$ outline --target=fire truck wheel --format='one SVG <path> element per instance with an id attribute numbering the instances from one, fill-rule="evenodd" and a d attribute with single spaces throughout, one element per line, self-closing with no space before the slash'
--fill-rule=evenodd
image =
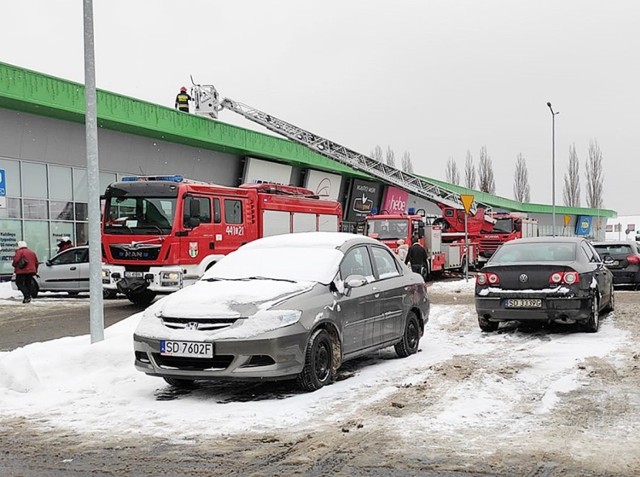
<path id="1" fill-rule="evenodd" d="M 135 294 L 131 294 L 126 297 L 134 304 L 140 306 L 147 306 L 155 299 L 156 293 L 152 291 L 148 290 L 144 290 L 143 292 Z"/>
<path id="2" fill-rule="evenodd" d="M 103 289 L 103 299 L 113 299 L 117 297 L 117 291 L 113 290 L 105 289 Z"/>

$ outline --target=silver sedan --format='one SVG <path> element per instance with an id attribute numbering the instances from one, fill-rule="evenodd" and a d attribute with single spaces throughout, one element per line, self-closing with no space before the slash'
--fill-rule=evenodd
<path id="1" fill-rule="evenodd" d="M 259 239 L 243 246 L 217 263 L 195 284 L 166 297 L 147 308 L 134 334 L 135 367 L 144 373 L 164 378 L 170 385 L 188 387 L 198 380 L 251 379 L 296 379 L 302 390 L 313 391 L 334 380 L 337 370 L 345 361 L 393 345 L 400 358 L 416 353 L 429 316 L 429 303 L 426 286 L 421 276 L 412 272 L 382 243 L 360 235 L 316 232 L 290 234 Z"/>

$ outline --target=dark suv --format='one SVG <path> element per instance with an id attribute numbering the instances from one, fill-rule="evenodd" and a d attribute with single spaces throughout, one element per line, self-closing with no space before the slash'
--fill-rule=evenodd
<path id="1" fill-rule="evenodd" d="M 637 289 L 640 287 L 640 247 L 635 241 L 608 241 L 606 242 L 595 242 L 593 245 L 607 266 L 613 274 L 614 278 L 614 284 L 617 286 L 631 286 Z"/>

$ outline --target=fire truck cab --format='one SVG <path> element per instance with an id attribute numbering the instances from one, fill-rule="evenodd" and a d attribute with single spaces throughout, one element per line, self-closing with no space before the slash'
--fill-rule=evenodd
<path id="1" fill-rule="evenodd" d="M 134 303 L 145 305 L 151 302 L 156 295 L 170 293 L 195 282 L 210 266 L 245 243 L 261 237 L 287 233 L 313 231 L 339 231 L 342 214 L 341 205 L 336 201 L 321 200 L 308 189 L 272 183 L 248 184 L 235 188 L 187 180 L 178 175 L 163 176 L 130 176 L 110 185 L 104 195 L 105 203 L 102 223 L 103 285 L 104 289 L 123 293 Z"/>

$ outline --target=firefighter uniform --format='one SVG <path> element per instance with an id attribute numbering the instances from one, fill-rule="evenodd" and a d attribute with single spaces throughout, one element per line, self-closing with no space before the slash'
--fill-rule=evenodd
<path id="1" fill-rule="evenodd" d="M 175 108 L 188 113 L 189 111 L 189 103 L 192 99 L 190 95 L 186 92 L 186 88 L 182 88 L 176 97 L 175 104 Z"/>

